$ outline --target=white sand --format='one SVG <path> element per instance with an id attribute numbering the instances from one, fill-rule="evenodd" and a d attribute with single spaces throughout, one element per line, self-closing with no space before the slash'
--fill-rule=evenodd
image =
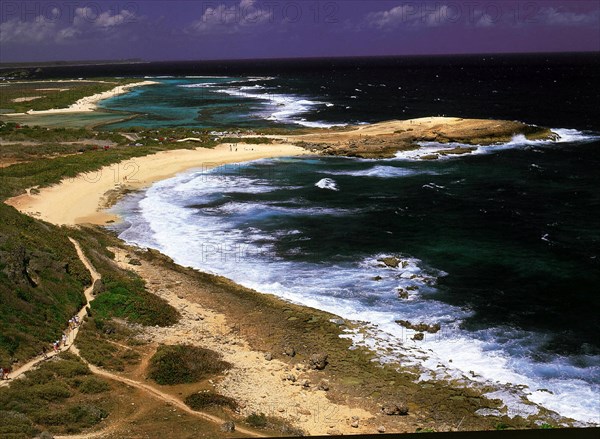
<path id="1" fill-rule="evenodd" d="M 164 151 L 151 155 L 132 159 L 105 167 L 96 172 L 82 174 L 72 179 L 66 179 L 54 186 L 41 189 L 38 195 L 25 194 L 6 200 L 6 204 L 13 206 L 24 213 L 58 225 L 73 225 L 85 223 L 100 224 L 118 220 L 118 216 L 102 211 L 106 204 L 106 193 L 115 190 L 144 188 L 156 181 L 170 177 L 189 169 L 196 168 L 207 169 L 224 164 L 242 162 L 266 158 L 307 154 L 307 150 L 288 144 L 248 145 L 237 143 L 237 150 L 230 151 L 230 144 L 222 144 L 212 149 L 200 148 L 193 150 L 178 150 Z"/>
<path id="2" fill-rule="evenodd" d="M 105 92 L 99 93 L 89 96 L 83 98 L 66 108 L 43 110 L 31 110 L 25 113 L 8 113 L 3 116 L 22 116 L 26 114 L 29 115 L 54 114 L 75 113 L 82 113 L 95 111 L 98 107 L 97 105 L 100 101 L 129 92 L 132 88 L 156 84 L 156 81 L 142 81 L 136 83 L 121 85 Z"/>

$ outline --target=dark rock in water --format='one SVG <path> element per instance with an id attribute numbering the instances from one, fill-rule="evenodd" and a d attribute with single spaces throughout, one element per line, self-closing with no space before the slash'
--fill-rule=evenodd
<path id="1" fill-rule="evenodd" d="M 309 359 L 309 363 L 310 367 L 316 370 L 323 370 L 326 366 L 328 363 L 328 355 L 324 353 L 316 353 L 318 354 L 313 354 Z"/>
<path id="2" fill-rule="evenodd" d="M 381 276 L 376 276 L 372 278 L 372 280 L 377 281 L 379 281 L 383 279 Z"/>
<path id="3" fill-rule="evenodd" d="M 405 320 L 396 320 L 396 323 L 406 328 L 419 332 L 437 333 L 441 329 L 441 325 L 438 323 L 430 325 L 425 323 L 414 324 L 409 321 Z"/>
<path id="4" fill-rule="evenodd" d="M 401 260 L 395 257 L 386 257 L 384 258 L 378 259 L 378 262 L 381 262 L 388 267 L 392 268 L 396 268 L 400 265 L 401 261 Z"/>
<path id="5" fill-rule="evenodd" d="M 290 346 L 285 346 L 283 351 L 284 355 L 291 357 L 294 357 L 296 354 L 294 347 Z"/>
<path id="6" fill-rule="evenodd" d="M 421 332 L 417 333 L 411 338 L 414 340 L 418 341 L 422 341 L 424 338 L 424 334 Z"/>
<path id="7" fill-rule="evenodd" d="M 387 403 L 382 406 L 381 411 L 385 414 L 389 416 L 399 415 L 402 416 L 408 415 L 409 409 L 405 404 L 401 403 Z"/>
<path id="8" fill-rule="evenodd" d="M 409 297 L 408 291 L 407 291 L 403 288 L 400 287 L 396 290 L 398 290 L 398 297 L 402 299 L 408 299 Z"/>
<path id="9" fill-rule="evenodd" d="M 135 259 L 130 259 L 128 263 L 131 265 L 133 265 L 140 266 L 141 264 L 140 260 L 133 258 Z"/>
<path id="10" fill-rule="evenodd" d="M 224 423 L 223 423 L 220 428 L 222 432 L 230 433 L 235 431 L 235 425 L 233 421 L 228 421 Z"/>

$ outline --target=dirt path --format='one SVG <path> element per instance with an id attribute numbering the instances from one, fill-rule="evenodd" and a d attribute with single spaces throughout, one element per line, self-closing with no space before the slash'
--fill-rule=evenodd
<path id="1" fill-rule="evenodd" d="M 225 420 L 213 415 L 199 411 L 193 410 L 179 400 L 149 385 L 106 371 L 95 366 L 82 359 L 88 366 L 93 373 L 106 378 L 117 381 L 144 391 L 155 398 L 166 402 L 187 413 L 205 420 L 219 424 L 223 424 Z M 236 425 L 236 431 L 254 437 L 266 437 L 260 434 Z M 81 357 L 77 348 L 73 345 L 72 352 Z M 70 438 L 72 436 L 64 436 Z"/>
<path id="2" fill-rule="evenodd" d="M 47 353 L 46 357 L 39 355 L 10 373 L 10 380 L 0 382 L 0 387 L 5 386 L 9 386 L 12 380 L 19 379 L 28 371 L 36 367 L 42 362 L 47 360 L 57 355 L 61 352 L 68 351 L 73 347 L 73 343 L 78 334 L 80 327 L 78 326 L 71 330 L 66 330 L 68 335 L 67 340 L 67 345 L 63 347 L 56 352 L 52 351 Z M 95 282 L 101 278 L 100 274 L 96 271 L 82 251 L 78 242 L 69 238 L 75 248 L 79 258 L 86 267 L 90 273 L 92 278 L 92 284 L 83 291 L 86 299 L 86 304 L 78 311 L 77 315 L 80 323 L 86 314 L 86 310 L 93 298 L 93 287 Z"/>

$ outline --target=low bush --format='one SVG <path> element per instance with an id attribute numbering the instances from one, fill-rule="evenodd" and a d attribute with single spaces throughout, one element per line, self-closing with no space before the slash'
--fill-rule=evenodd
<path id="1" fill-rule="evenodd" d="M 185 398 L 185 404 L 194 410 L 203 410 L 212 407 L 227 407 L 234 411 L 238 406 L 235 400 L 229 397 L 209 391 L 203 391 L 205 392 L 194 393 Z"/>
<path id="2" fill-rule="evenodd" d="M 150 361 L 149 372 L 148 376 L 158 384 L 167 385 L 196 382 L 221 372 L 231 367 L 231 365 L 221 359 L 221 355 L 211 350 L 189 345 L 162 345 L 157 351 Z"/>

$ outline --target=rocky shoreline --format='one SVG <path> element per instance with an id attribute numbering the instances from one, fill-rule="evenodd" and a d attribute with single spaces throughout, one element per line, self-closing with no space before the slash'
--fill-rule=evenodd
<path id="1" fill-rule="evenodd" d="M 443 156 L 465 154 L 472 152 L 476 146 L 488 146 L 509 142 L 516 136 L 523 136 L 528 140 L 558 140 L 559 136 L 548 128 L 512 121 L 433 117 L 400 121 L 390 121 L 363 126 L 353 127 L 345 131 L 331 130 L 305 135 L 286 137 L 296 144 L 316 153 L 327 155 L 366 158 L 393 158 L 397 152 L 419 150 L 422 142 L 436 142 L 442 144 L 458 143 L 458 147 L 437 150 L 421 159 L 436 159 Z"/>

